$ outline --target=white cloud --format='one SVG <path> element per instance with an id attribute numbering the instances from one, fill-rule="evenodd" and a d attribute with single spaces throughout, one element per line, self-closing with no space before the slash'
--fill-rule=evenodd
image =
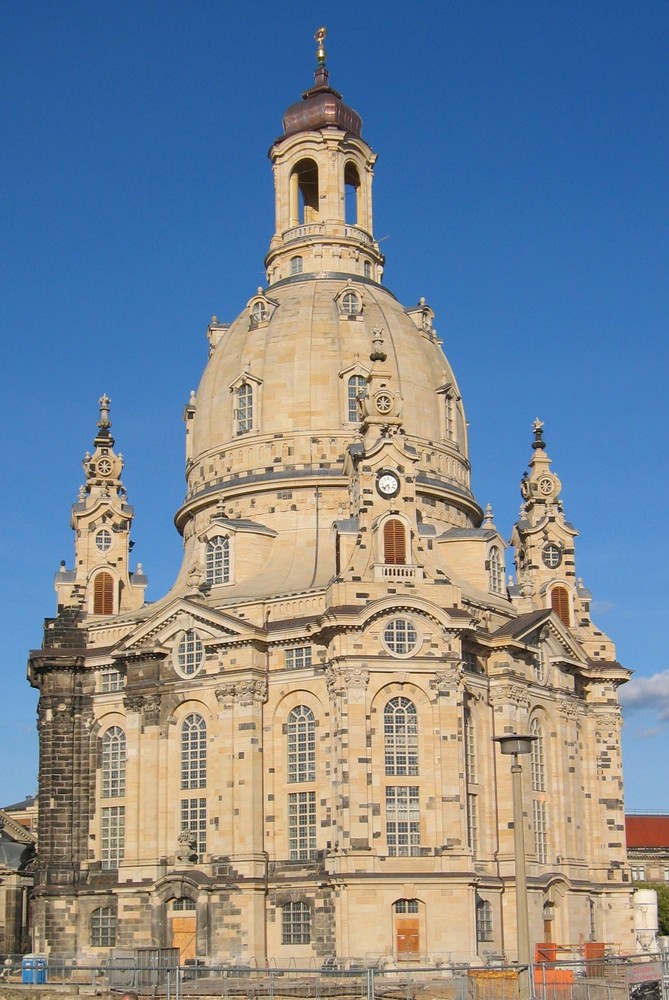
<path id="1" fill-rule="evenodd" d="M 643 710 L 650 711 L 662 722 L 669 721 L 669 669 L 647 677 L 634 677 L 620 689 L 620 703 L 629 711 Z"/>

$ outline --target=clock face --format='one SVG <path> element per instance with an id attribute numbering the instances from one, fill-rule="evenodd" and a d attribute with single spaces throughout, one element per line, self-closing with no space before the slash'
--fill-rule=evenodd
<path id="1" fill-rule="evenodd" d="M 110 460 L 106 458 L 103 458 L 98 461 L 97 466 L 97 470 L 100 475 L 106 476 L 110 473 L 112 468 L 112 464 Z"/>
<path id="2" fill-rule="evenodd" d="M 549 495 L 553 490 L 553 480 L 547 477 L 543 477 L 543 478 L 539 480 L 539 488 L 540 492 L 544 495 Z"/>
<path id="3" fill-rule="evenodd" d="M 394 497 L 399 492 L 400 486 L 399 478 L 396 473 L 389 471 L 381 471 L 377 476 L 376 486 L 380 495 L 386 498 Z"/>

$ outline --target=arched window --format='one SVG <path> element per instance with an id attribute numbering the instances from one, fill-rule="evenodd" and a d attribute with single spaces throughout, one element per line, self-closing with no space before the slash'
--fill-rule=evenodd
<path id="1" fill-rule="evenodd" d="M 179 670 L 185 675 L 190 676 L 195 674 L 201 665 L 204 653 L 204 647 L 197 633 L 193 630 L 188 630 L 182 634 L 177 650 L 177 659 Z"/>
<path id="2" fill-rule="evenodd" d="M 253 386 L 246 381 L 236 390 L 236 426 L 237 434 L 242 434 L 251 430 L 253 426 Z"/>
<path id="3" fill-rule="evenodd" d="M 384 523 L 383 530 L 384 562 L 388 565 L 404 565 L 406 562 L 406 532 L 404 523 L 397 519 L 389 519 Z"/>
<path id="4" fill-rule="evenodd" d="M 490 591 L 497 594 L 502 593 L 503 585 L 503 566 L 500 551 L 496 545 L 490 548 L 488 564 L 489 580 L 489 587 Z"/>
<path id="5" fill-rule="evenodd" d="M 207 729 L 205 720 L 197 714 L 190 714 L 183 722 L 181 730 L 181 789 L 203 788 L 206 786 L 207 772 Z"/>
<path id="6" fill-rule="evenodd" d="M 265 322 L 268 318 L 268 309 L 266 304 L 262 300 L 254 303 L 251 310 L 251 318 L 254 323 L 258 323 Z"/>
<path id="7" fill-rule="evenodd" d="M 318 167 L 315 161 L 310 159 L 303 159 L 296 164 L 290 176 L 290 226 L 315 223 L 319 221 L 319 188 Z"/>
<path id="8" fill-rule="evenodd" d="M 94 581 L 93 604 L 93 614 L 111 615 L 114 611 L 114 581 L 112 575 L 106 572 L 101 572 L 96 576 Z"/>
<path id="9" fill-rule="evenodd" d="M 125 795 L 126 758 L 126 739 L 124 731 L 119 726 L 113 726 L 104 733 L 102 740 L 102 797 L 106 798 L 115 797 L 121 797 Z"/>
<path id="10" fill-rule="evenodd" d="M 288 781 L 292 783 L 296 782 L 315 781 L 315 721 L 313 713 L 307 706 L 301 705 L 291 711 L 288 720 Z"/>
<path id="11" fill-rule="evenodd" d="M 536 738 L 531 743 L 531 754 L 530 759 L 532 787 L 533 791 L 546 791 L 546 783 L 543 729 L 539 720 L 535 717 L 530 724 L 530 735 Z"/>
<path id="12" fill-rule="evenodd" d="M 418 899 L 412 898 L 410 899 L 401 899 L 396 901 L 394 905 L 395 912 L 399 914 L 413 913 L 416 914 L 419 912 L 419 904 Z"/>
<path id="13" fill-rule="evenodd" d="M 358 397 L 364 394 L 367 386 L 367 382 L 364 376 L 358 375 L 352 375 L 348 380 L 348 421 L 354 423 L 360 422 L 360 416 L 358 410 Z"/>
<path id="14" fill-rule="evenodd" d="M 475 729 L 471 709 L 466 707 L 464 715 L 465 759 L 465 765 L 466 777 L 468 784 L 477 783 L 477 769 L 476 752 Z"/>
<path id="15" fill-rule="evenodd" d="M 341 310 L 344 315 L 353 316 L 360 314 L 361 310 L 361 304 L 359 296 L 354 291 L 346 291 L 341 299 Z"/>
<path id="16" fill-rule="evenodd" d="M 206 554 L 206 582 L 213 585 L 228 583 L 230 579 L 230 549 L 229 538 L 225 536 L 216 536 L 207 543 Z"/>
<path id="17" fill-rule="evenodd" d="M 371 278 L 372 274 L 372 264 L 368 261 L 364 261 L 364 276 L 367 278 Z"/>
<path id="18" fill-rule="evenodd" d="M 345 193 L 345 223 L 355 225 L 359 224 L 361 213 L 360 197 L 361 193 L 360 177 L 357 168 L 354 163 L 348 162 L 345 167 L 344 175 Z"/>
<path id="19" fill-rule="evenodd" d="M 562 586 L 556 586 L 551 591 L 551 607 L 566 626 L 570 626 L 570 607 L 569 594 L 566 588 Z"/>
<path id="20" fill-rule="evenodd" d="M 95 908 L 91 914 L 90 934 L 91 946 L 96 947 L 114 947 L 116 943 L 116 912 L 111 906 Z"/>
<path id="21" fill-rule="evenodd" d="M 282 944 L 309 944 L 311 940 L 311 908 L 307 902 L 288 902 L 282 906 Z"/>
<path id="22" fill-rule="evenodd" d="M 444 392 L 444 427 L 446 440 L 454 440 L 455 436 L 455 414 L 454 410 L 455 404 L 454 398 L 450 392 Z"/>
<path id="23" fill-rule="evenodd" d="M 302 256 L 297 255 L 290 258 L 290 274 L 293 275 L 297 274 L 302 273 L 303 269 L 303 260 Z"/>
<path id="24" fill-rule="evenodd" d="M 387 703 L 384 713 L 384 741 L 385 771 L 386 775 L 418 775 L 418 733 L 417 712 L 414 703 L 405 697 L 395 697 Z"/>

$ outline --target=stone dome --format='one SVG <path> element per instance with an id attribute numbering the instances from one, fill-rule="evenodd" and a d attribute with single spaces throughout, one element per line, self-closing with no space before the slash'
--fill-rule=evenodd
<path id="1" fill-rule="evenodd" d="M 400 423 L 407 443 L 425 455 L 425 471 L 444 487 L 449 487 L 471 508 L 465 420 L 454 375 L 432 328 L 432 312 L 424 302 L 406 311 L 391 292 L 374 282 L 338 275 L 301 275 L 278 283 L 252 298 L 244 311 L 229 327 L 210 327 L 217 340 L 194 399 L 189 447 L 187 505 L 198 498 L 225 492 L 249 476 L 265 476 L 275 484 L 283 476 L 293 478 L 306 463 L 342 472 L 342 459 L 348 445 L 360 437 L 360 422 L 349 418 L 349 380 L 367 378 L 374 364 L 370 359 L 377 336 L 382 342 L 390 388 L 401 397 Z M 239 387 L 248 385 L 253 399 L 252 427 L 240 426 Z M 445 427 L 445 409 L 451 405 L 450 427 Z M 314 438 L 321 442 L 319 454 L 314 456 Z"/>

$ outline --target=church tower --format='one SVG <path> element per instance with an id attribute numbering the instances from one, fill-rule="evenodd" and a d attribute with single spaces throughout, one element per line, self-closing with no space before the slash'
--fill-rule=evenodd
<path id="1" fill-rule="evenodd" d="M 40 805 L 40 872 L 35 898 L 36 950 L 98 958 L 114 948 L 177 947 L 183 961 L 304 967 L 369 962 L 406 966 L 452 962 L 484 964 L 493 954 L 515 959 L 515 880 L 510 771 L 494 741 L 513 732 L 534 736 L 531 765 L 524 769 L 530 924 L 535 941 L 634 941 L 624 845 L 617 688 L 629 676 L 589 619 L 587 594 L 574 576 L 573 529 L 565 520 L 539 425 L 514 544 L 518 579 L 506 585 L 506 544 L 487 505 L 484 511 L 473 494 L 463 399 L 437 335 L 435 314 L 423 297 L 406 309 L 382 282 L 384 261 L 373 228 L 372 180 L 376 156 L 362 135 L 362 119 L 330 84 L 321 28 L 314 85 L 284 114 L 283 132 L 269 150 L 275 185 L 275 229 L 265 261 L 267 280 L 230 324 L 213 318 L 206 331 L 210 352 L 199 386 L 186 404 L 186 494 L 174 520 L 183 540 L 183 561 L 171 591 L 150 605 L 142 602 L 144 575 L 128 571 L 128 534 L 133 513 L 124 500 L 104 396 L 94 454 L 85 459 L 87 480 L 73 514 L 76 566 L 57 575 L 61 631 L 48 621 L 43 648 L 30 654 L 29 678 L 40 691 Z"/>

